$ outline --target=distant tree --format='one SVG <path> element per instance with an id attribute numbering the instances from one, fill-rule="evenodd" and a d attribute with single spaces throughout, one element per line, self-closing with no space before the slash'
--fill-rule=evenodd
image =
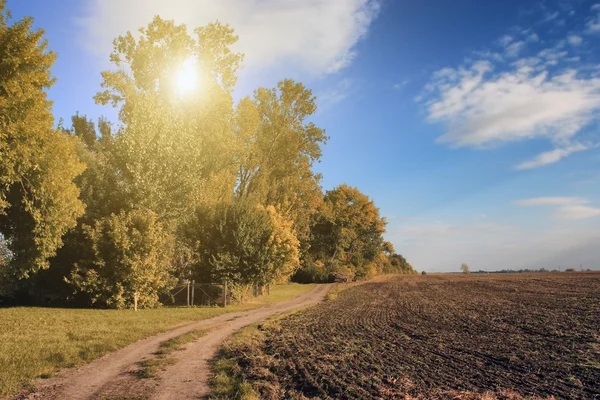
<path id="1" fill-rule="evenodd" d="M 55 54 L 48 51 L 42 30 L 32 31 L 33 18 L 27 17 L 9 26 L 10 14 L 5 7 L 5 0 L 0 0 L 0 235 L 11 255 L 9 262 L 10 274 L 19 279 L 27 277 L 31 273 L 48 267 L 48 260 L 62 244 L 62 235 L 75 225 L 76 220 L 84 211 L 83 205 L 78 199 L 79 192 L 72 180 L 86 168 L 75 155 L 76 141 L 61 130 L 55 129 L 50 102 L 46 93 L 55 81 L 51 76 L 50 69 L 55 60 Z"/>
<path id="2" fill-rule="evenodd" d="M 575 272 L 575 269 L 573 268 L 569 268 L 565 269 L 565 272 Z"/>
<path id="3" fill-rule="evenodd" d="M 470 271 L 469 266 L 465 263 L 464 263 L 461 265 L 461 269 L 464 274 L 470 274 Z"/>
<path id="4" fill-rule="evenodd" d="M 426 271 L 422 271 L 421 275 L 426 275 Z"/>

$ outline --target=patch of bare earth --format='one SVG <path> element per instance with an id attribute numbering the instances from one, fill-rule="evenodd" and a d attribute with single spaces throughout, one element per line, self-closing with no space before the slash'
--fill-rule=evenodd
<path id="1" fill-rule="evenodd" d="M 573 273 L 466 276 L 437 275 L 402 277 L 379 283 L 367 283 L 344 291 L 334 300 L 284 318 L 265 330 L 263 344 L 250 343 L 231 352 L 236 378 L 251 385 L 261 399 L 507 399 L 600 399 L 600 273 Z"/>

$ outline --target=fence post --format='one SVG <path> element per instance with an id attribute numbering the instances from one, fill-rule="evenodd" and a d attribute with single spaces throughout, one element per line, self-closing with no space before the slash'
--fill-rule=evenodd
<path id="1" fill-rule="evenodd" d="M 192 280 L 192 287 L 191 300 L 191 304 L 193 308 L 194 305 L 194 301 L 195 285 L 195 280 Z"/>
<path id="2" fill-rule="evenodd" d="M 187 305 L 189 308 L 190 304 L 190 282 L 191 281 L 187 280 Z"/>
<path id="3" fill-rule="evenodd" d="M 227 280 L 225 280 L 223 288 L 223 306 L 226 307 L 227 305 Z"/>
<path id="4" fill-rule="evenodd" d="M 138 301 L 138 294 L 136 291 L 134 294 L 134 311 L 137 311 Z"/>
<path id="5" fill-rule="evenodd" d="M 270 284 L 268 284 L 267 287 L 267 295 L 270 295 Z"/>

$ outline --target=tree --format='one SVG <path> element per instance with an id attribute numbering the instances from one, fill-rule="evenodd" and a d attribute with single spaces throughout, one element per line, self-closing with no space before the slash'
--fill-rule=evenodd
<path id="1" fill-rule="evenodd" d="M 464 263 L 461 265 L 461 269 L 464 274 L 470 274 L 470 271 L 469 266 L 465 263 Z"/>
<path id="2" fill-rule="evenodd" d="M 145 208 L 155 211 L 161 220 L 173 222 L 192 213 L 199 200 L 217 201 L 224 193 L 231 193 L 235 184 L 233 161 L 233 100 L 231 95 L 242 56 L 228 49 L 237 39 L 230 28 L 217 22 L 194 30 L 194 37 L 190 36 L 186 26 L 156 17 L 147 27 L 141 29 L 138 40 L 130 32 L 117 38 L 111 58 L 117 70 L 102 72 L 104 91 L 96 95 L 96 102 L 120 107 L 119 117 L 124 127 L 116 134 L 108 159 L 118 173 L 119 182 L 130 209 Z M 201 89 L 182 96 L 176 86 L 178 70 L 187 63 L 191 63 L 195 74 L 201 82 Z"/>
<path id="3" fill-rule="evenodd" d="M 57 248 L 61 246 L 63 234 L 74 225 L 84 209 L 78 198 L 79 191 L 72 180 L 84 170 L 85 166 L 76 156 L 76 141 L 64 132 L 53 128 L 54 121 L 51 111 L 51 101 L 47 99 L 46 90 L 54 84 L 50 69 L 55 59 L 55 54 L 46 50 L 47 46 L 42 30 L 32 31 L 32 18 L 27 17 L 9 26 L 10 13 L 5 8 L 5 0 L 0 0 L 0 233 L 11 255 L 10 268 L 16 278 L 23 278 L 36 271 L 48 267 L 48 258 L 54 255 Z"/>
<path id="4" fill-rule="evenodd" d="M 278 83 L 277 88 L 272 89 L 260 88 L 254 92 L 254 99 L 246 98 L 241 100 L 236 109 L 236 137 L 238 150 L 236 156 L 238 163 L 236 190 L 237 197 L 252 199 L 263 204 L 275 206 L 279 212 L 293 221 L 296 233 L 303 242 L 307 242 L 310 226 L 311 215 L 315 213 L 322 200 L 322 193 L 320 185 L 321 176 L 313 172 L 312 167 L 321 157 L 321 146 L 326 143 L 327 137 L 324 131 L 306 120 L 317 111 L 316 100 L 311 91 L 301 84 L 288 79 Z"/>
<path id="5" fill-rule="evenodd" d="M 299 267 L 298 241 L 291 226 L 291 222 L 278 214 L 273 206 L 264 207 L 245 201 L 238 201 L 231 203 L 220 203 L 212 207 L 199 207 L 192 219 L 186 223 L 180 236 L 185 238 L 196 257 L 191 263 L 191 275 L 202 282 L 211 281 L 222 282 L 226 280 L 234 285 L 266 284 L 284 281 Z"/>
<path id="6" fill-rule="evenodd" d="M 378 209 L 371 200 L 357 189 L 346 185 L 341 185 L 335 189 L 327 192 L 324 197 L 324 201 L 319 213 L 315 215 L 311 232 L 310 251 L 310 261 L 322 261 L 332 273 L 339 268 L 350 268 L 357 277 L 369 276 L 369 264 L 374 261 L 384 248 L 390 251 L 390 246 L 386 245 L 382 235 L 385 231 L 385 219 L 380 217 Z"/>
<path id="7" fill-rule="evenodd" d="M 173 238 L 163 227 L 154 212 L 147 210 L 135 210 L 128 212 L 123 212 L 97 221 L 94 226 L 86 228 L 86 232 L 93 247 L 93 255 L 88 265 L 76 265 L 70 280 L 79 290 L 89 293 L 94 304 L 118 308 L 132 307 L 136 293 L 140 307 L 156 307 L 159 303 L 159 295 L 174 287 L 175 281 L 171 274 L 171 261 L 174 243 Z"/>

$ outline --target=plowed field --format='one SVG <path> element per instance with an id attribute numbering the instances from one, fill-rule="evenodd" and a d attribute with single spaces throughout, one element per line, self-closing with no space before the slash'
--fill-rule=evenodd
<path id="1" fill-rule="evenodd" d="M 572 273 L 501 275 L 440 275 L 400 277 L 384 282 L 367 283 L 341 292 L 336 300 L 290 316 L 265 329 L 265 341 L 236 349 L 233 353 L 237 363 L 236 374 L 252 385 L 262 398 L 333 398 L 338 399 L 457 398 L 514 399 L 523 398 L 600 399 L 600 273 Z"/>

